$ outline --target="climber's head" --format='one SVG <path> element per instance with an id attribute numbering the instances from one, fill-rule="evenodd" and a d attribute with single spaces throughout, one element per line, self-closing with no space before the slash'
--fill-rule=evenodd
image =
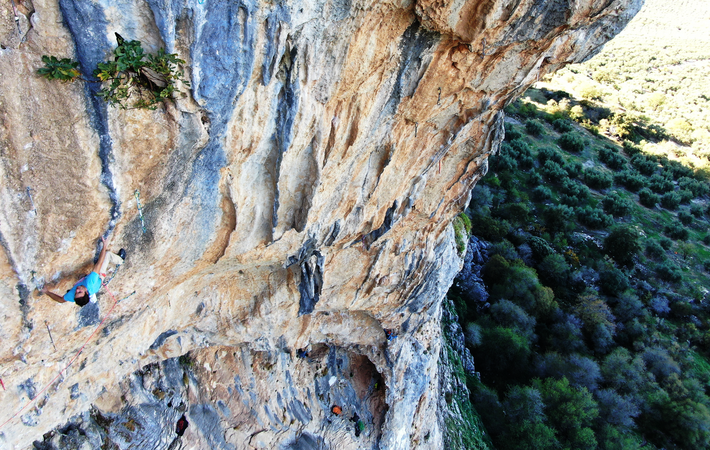
<path id="1" fill-rule="evenodd" d="M 76 287 L 74 299 L 76 304 L 83 307 L 85 305 L 89 303 L 90 297 L 88 291 L 86 287 L 82 285 Z"/>

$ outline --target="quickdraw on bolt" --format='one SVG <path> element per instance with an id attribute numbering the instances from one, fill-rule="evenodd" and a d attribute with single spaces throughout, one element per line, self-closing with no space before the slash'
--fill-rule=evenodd
<path id="1" fill-rule="evenodd" d="M 14 20 L 16 24 L 18 31 L 19 34 L 21 34 L 20 22 L 19 15 L 16 5 L 14 0 L 11 0 L 14 14 Z"/>
<path id="2" fill-rule="evenodd" d="M 140 195 L 138 190 L 135 190 L 134 195 L 136 199 L 137 204 L 137 208 L 139 212 L 140 222 L 141 220 L 142 230 L 144 234 L 146 231 L 145 223 L 141 205 L 140 200 Z"/>
<path id="3" fill-rule="evenodd" d="M 32 189 L 28 186 L 26 189 L 27 194 L 30 200 L 32 207 L 32 211 L 36 213 L 36 209 L 35 205 L 33 201 L 33 196 L 32 198 L 31 191 Z"/>
<path id="4" fill-rule="evenodd" d="M 44 322 L 46 326 L 50 339 L 51 342 L 54 348 L 55 352 L 57 351 L 55 344 L 52 337 L 51 332 L 49 327 L 48 322 L 46 319 Z"/>

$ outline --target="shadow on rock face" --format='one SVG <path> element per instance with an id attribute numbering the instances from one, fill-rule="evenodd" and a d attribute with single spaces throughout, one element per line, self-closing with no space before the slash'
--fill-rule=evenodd
<path id="1" fill-rule="evenodd" d="M 303 432 L 288 448 L 290 450 L 319 450 L 325 448 L 325 444 L 322 438 L 311 434 L 307 432 Z"/>
<path id="2" fill-rule="evenodd" d="M 78 310 L 77 315 L 77 326 L 75 330 L 88 326 L 94 326 L 100 324 L 99 311 L 99 306 L 97 302 L 90 302 Z"/>

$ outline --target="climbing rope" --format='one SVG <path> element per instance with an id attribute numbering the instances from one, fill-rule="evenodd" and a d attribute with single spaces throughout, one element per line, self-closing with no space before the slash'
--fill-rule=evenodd
<path id="1" fill-rule="evenodd" d="M 140 200 L 140 195 L 138 190 L 135 190 L 134 195 L 136 199 L 137 204 L 137 208 L 139 212 L 140 222 L 141 220 L 142 230 L 144 234 L 146 231 L 145 223 L 141 205 Z"/>
<path id="2" fill-rule="evenodd" d="M 40 391 L 26 404 L 11 417 L 0 425 L 0 430 L 8 423 L 14 419 L 24 411 L 31 405 L 56 381 L 64 374 L 69 367 L 73 364 L 83 351 L 86 346 L 91 339 L 98 331 L 102 326 L 106 320 L 111 314 L 115 307 L 119 302 L 111 291 L 104 285 L 107 292 L 113 301 L 113 304 L 103 319 L 81 347 L 76 354 L 62 370 Z M 134 292 L 125 297 L 123 300 L 135 294 L 135 290 Z"/>

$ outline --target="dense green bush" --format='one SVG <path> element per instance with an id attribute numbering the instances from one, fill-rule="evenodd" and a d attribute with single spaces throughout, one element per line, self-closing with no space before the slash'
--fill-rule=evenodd
<path id="1" fill-rule="evenodd" d="M 588 227 L 594 229 L 603 229 L 612 226 L 614 223 L 613 217 L 605 213 L 601 209 L 592 207 L 588 205 L 575 210 L 579 222 Z"/>
<path id="2" fill-rule="evenodd" d="M 514 245 L 509 241 L 507 239 L 503 239 L 501 242 L 495 243 L 488 249 L 489 257 L 491 257 L 496 254 L 501 256 L 507 260 L 514 260 L 519 258 L 519 255 L 518 255 Z"/>
<path id="3" fill-rule="evenodd" d="M 680 203 L 683 204 L 688 204 L 692 201 L 695 196 L 692 191 L 683 189 L 677 191 L 677 193 L 680 199 Z"/>
<path id="4" fill-rule="evenodd" d="M 605 189 L 611 187 L 613 181 L 612 176 L 604 172 L 591 169 L 584 172 L 584 179 L 585 183 L 591 188 L 596 190 Z"/>
<path id="5" fill-rule="evenodd" d="M 527 143 L 519 139 L 509 142 L 505 142 L 501 145 L 499 153 L 495 157 L 491 158 L 492 169 L 496 171 L 510 171 L 519 168 L 526 170 L 532 169 L 534 162 L 532 153 Z"/>
<path id="6" fill-rule="evenodd" d="M 549 160 L 544 163 L 539 172 L 548 180 L 554 183 L 560 183 L 564 180 L 568 178 L 567 173 L 561 165 L 551 160 Z"/>
<path id="7" fill-rule="evenodd" d="M 482 332 L 482 344 L 475 350 L 474 355 L 477 359 L 483 372 L 493 379 L 504 380 L 510 380 L 515 378 L 520 373 L 515 370 L 518 364 L 527 362 L 531 354 L 530 344 L 526 338 L 510 328 L 497 326 L 484 328 Z"/>
<path id="8" fill-rule="evenodd" d="M 518 164 L 515 158 L 506 153 L 502 152 L 490 158 L 491 168 L 492 170 L 497 172 L 517 170 Z"/>
<path id="9" fill-rule="evenodd" d="M 684 241 L 688 239 L 689 233 L 688 229 L 677 223 L 673 223 L 663 228 L 663 233 L 672 239 L 678 240 L 682 240 Z"/>
<path id="10" fill-rule="evenodd" d="M 527 177 L 526 184 L 529 187 L 536 187 L 542 185 L 544 182 L 543 176 L 537 171 L 533 170 L 534 171 L 529 172 Z"/>
<path id="11" fill-rule="evenodd" d="M 583 165 L 578 162 L 575 161 L 565 164 L 564 168 L 570 178 L 578 178 L 583 172 Z"/>
<path id="12" fill-rule="evenodd" d="M 667 175 L 675 180 L 680 181 L 681 178 L 690 178 L 694 176 L 693 170 L 687 167 L 678 161 L 673 160 L 669 160 L 664 157 L 659 161 L 663 166 L 663 172 L 669 174 Z"/>
<path id="13" fill-rule="evenodd" d="M 649 182 L 648 187 L 654 192 L 659 194 L 663 194 L 674 190 L 674 186 L 672 180 L 663 176 L 659 174 L 654 174 L 649 178 Z"/>
<path id="14" fill-rule="evenodd" d="M 665 159 L 638 153 L 633 167 L 619 150 L 598 139 L 586 149 L 599 150 L 596 171 L 613 177 L 615 188 L 598 193 L 579 180 L 592 181 L 590 186 L 598 187 L 592 175 L 577 177 L 583 162 L 586 167 L 592 154 L 570 155 L 547 147 L 537 151 L 528 137 L 507 140 L 500 153 L 515 160 L 516 170 L 524 169 L 522 160 L 529 157 L 527 173 L 494 172 L 481 183 L 488 191 L 473 217 L 496 242 L 489 243 L 481 278 L 461 279 L 460 286 L 470 285 L 471 295 L 460 294 L 457 307 L 472 332 L 466 343 L 479 362 L 480 380 L 469 379 L 472 398 L 478 407 L 493 445 L 500 450 L 581 448 L 650 450 L 664 448 L 706 448 L 701 433 L 706 425 L 710 435 L 710 411 L 707 424 L 699 406 L 710 406 L 704 387 L 710 382 L 710 337 L 708 311 L 699 300 L 710 273 L 709 247 L 669 239 L 683 238 L 699 231 L 709 245 L 707 198 L 697 199 L 674 214 L 664 210 L 640 210 L 629 191 L 641 191 L 638 198 L 652 207 L 661 201 L 661 194 L 676 193 L 681 203 L 705 191 L 695 177 L 671 178 L 684 172 Z M 585 388 L 591 393 L 589 408 L 598 408 L 598 418 L 579 424 L 574 406 L 542 387 L 552 379 L 559 391 L 584 404 L 584 398 L 571 395 Z M 642 175 L 635 167 L 645 168 L 651 175 Z M 616 225 L 612 216 L 622 217 Z"/>
<path id="15" fill-rule="evenodd" d="M 543 185 L 539 185 L 531 191 L 531 199 L 538 201 L 544 201 L 550 199 L 552 196 L 552 191 L 547 187 Z"/>
<path id="16" fill-rule="evenodd" d="M 523 135 L 519 130 L 518 132 L 517 128 L 510 124 L 506 123 L 505 126 L 505 141 L 511 141 L 519 139 L 523 137 Z"/>
<path id="17" fill-rule="evenodd" d="M 690 213 L 697 218 L 702 218 L 705 212 L 702 206 L 698 204 L 692 204 L 690 207 Z"/>
<path id="18" fill-rule="evenodd" d="M 641 150 L 637 145 L 630 141 L 626 140 L 624 140 L 622 144 L 622 147 L 625 153 L 630 157 L 632 157 L 637 154 L 641 153 Z"/>
<path id="19" fill-rule="evenodd" d="M 571 206 L 578 206 L 587 201 L 590 196 L 589 188 L 578 182 L 566 178 L 562 181 L 560 189 L 561 194 L 560 199 L 561 203 Z"/>
<path id="20" fill-rule="evenodd" d="M 543 211 L 543 218 L 548 229 L 552 232 L 558 232 L 572 229 L 574 225 L 571 220 L 574 216 L 574 211 L 571 207 L 564 205 L 549 205 Z"/>
<path id="21" fill-rule="evenodd" d="M 664 262 L 656 266 L 656 273 L 662 280 L 676 283 L 681 281 L 682 277 L 682 273 L 680 269 L 676 266 L 670 263 Z"/>
<path id="22" fill-rule="evenodd" d="M 650 176 L 656 172 L 658 165 L 655 161 L 649 159 L 642 154 L 637 154 L 632 157 L 630 161 L 633 166 L 643 175 Z"/>
<path id="23" fill-rule="evenodd" d="M 555 129 L 556 130 L 561 133 L 563 133 L 570 132 L 574 130 L 574 128 L 572 124 L 569 120 L 565 119 L 556 119 L 552 124 Z"/>
<path id="24" fill-rule="evenodd" d="M 548 147 L 542 147 L 538 152 L 537 158 L 541 165 L 543 165 L 548 161 L 552 161 L 556 163 L 562 167 L 565 163 L 561 153 L 555 149 Z"/>
<path id="25" fill-rule="evenodd" d="M 639 241 L 639 234 L 637 230 L 630 226 L 618 226 L 613 228 L 609 235 L 605 238 L 603 247 L 605 253 L 611 257 L 619 264 L 629 266 L 633 264 L 633 259 L 641 249 L 641 245 Z"/>
<path id="26" fill-rule="evenodd" d="M 519 140 L 514 140 L 509 143 L 506 151 L 517 160 L 519 167 L 524 170 L 530 170 L 534 165 L 534 160 L 530 148 L 528 144 L 522 140 L 518 139 Z"/>
<path id="27" fill-rule="evenodd" d="M 531 249 L 534 258 L 539 261 L 550 255 L 555 253 L 555 250 L 550 245 L 547 240 L 536 236 L 530 236 L 527 241 L 527 242 Z"/>
<path id="28" fill-rule="evenodd" d="M 672 246 L 672 241 L 668 238 L 664 236 L 661 236 L 658 241 L 662 248 L 666 249 L 664 250 L 669 250 Z"/>
<path id="29" fill-rule="evenodd" d="M 611 169 L 616 171 L 624 169 L 626 166 L 626 159 L 618 153 L 618 149 L 607 147 L 605 147 L 599 150 L 599 159 Z"/>
<path id="30" fill-rule="evenodd" d="M 660 197 L 656 194 L 654 194 L 651 190 L 647 188 L 642 188 L 638 194 L 640 203 L 644 206 L 651 208 L 655 207 L 658 202 L 660 201 Z"/>
<path id="31" fill-rule="evenodd" d="M 677 180 L 680 190 L 688 190 L 692 192 L 695 197 L 703 196 L 708 194 L 709 187 L 708 183 L 704 182 L 688 177 L 682 177 Z"/>
<path id="32" fill-rule="evenodd" d="M 681 201 L 681 197 L 678 193 L 674 192 L 667 192 L 661 196 L 660 201 L 661 205 L 665 208 L 671 210 L 675 210 L 680 205 Z"/>
<path id="33" fill-rule="evenodd" d="M 678 214 L 678 219 L 682 224 L 687 226 L 691 224 L 693 221 L 693 215 L 692 215 L 687 211 L 680 211 Z"/>
<path id="34" fill-rule="evenodd" d="M 545 128 L 543 124 L 536 120 L 532 119 L 526 121 L 525 124 L 526 132 L 533 136 L 540 136 L 544 134 Z"/>
<path id="35" fill-rule="evenodd" d="M 544 257 L 537 266 L 538 274 L 544 285 L 552 287 L 554 289 L 566 286 L 568 282 L 568 278 L 571 271 L 571 267 L 566 261 L 563 255 L 555 253 Z"/>
<path id="36" fill-rule="evenodd" d="M 656 240 L 650 240 L 646 242 L 645 254 L 654 259 L 660 259 L 665 257 L 665 250 Z"/>
<path id="37" fill-rule="evenodd" d="M 539 112 L 538 108 L 532 103 L 526 102 L 518 101 L 519 105 L 517 111 L 518 114 L 524 117 L 533 118 L 537 116 Z"/>
<path id="38" fill-rule="evenodd" d="M 614 182 L 618 185 L 624 186 L 628 190 L 633 192 L 637 192 L 638 190 L 647 186 L 647 178 L 642 175 L 634 170 L 625 170 L 625 171 L 618 173 L 614 175 Z"/>
<path id="39" fill-rule="evenodd" d="M 572 152 L 578 153 L 584 150 L 585 145 L 585 141 L 581 136 L 574 132 L 567 132 L 562 134 L 558 140 L 558 143 L 562 149 Z"/>
<path id="40" fill-rule="evenodd" d="M 545 406 L 544 413 L 549 424 L 559 433 L 555 436 L 559 439 L 562 448 L 587 449 L 594 449 L 598 446 L 593 431 L 589 427 L 599 414 L 599 409 L 591 394 L 587 388 L 578 388 L 571 386 L 567 378 L 563 376 L 561 379 L 549 378 L 543 379 L 534 379 L 532 385 L 541 394 L 542 402 Z"/>
<path id="41" fill-rule="evenodd" d="M 629 288 L 629 280 L 623 272 L 616 268 L 613 267 L 603 270 L 599 274 L 599 286 L 602 293 L 611 296 L 617 296 Z"/>
<path id="42" fill-rule="evenodd" d="M 527 202 L 518 202 L 516 203 L 506 203 L 495 209 L 494 216 L 504 219 L 512 223 L 519 224 L 524 224 L 528 222 L 531 208 Z"/>
<path id="43" fill-rule="evenodd" d="M 504 220 L 498 220 L 490 216 L 477 214 L 471 219 L 472 227 L 476 235 L 490 241 L 497 242 L 499 241 L 508 234 L 511 228 L 510 224 Z"/>
<path id="44" fill-rule="evenodd" d="M 606 195 L 602 200 L 603 209 L 607 213 L 617 217 L 622 217 L 630 214 L 633 206 L 632 202 L 627 199 L 622 197 L 618 192 L 614 191 Z"/>

